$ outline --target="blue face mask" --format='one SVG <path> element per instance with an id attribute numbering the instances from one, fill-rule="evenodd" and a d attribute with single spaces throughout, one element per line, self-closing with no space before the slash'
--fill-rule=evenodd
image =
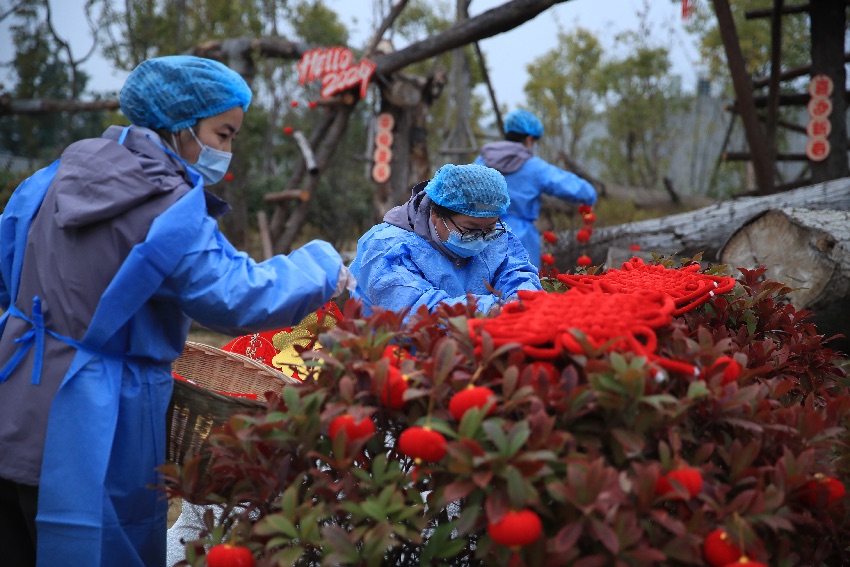
<path id="1" fill-rule="evenodd" d="M 461 235 L 455 231 L 450 230 L 448 239 L 443 244 L 450 250 L 459 256 L 466 258 L 470 258 L 478 254 L 486 248 L 491 243 L 480 238 L 469 242 L 465 242 L 461 240 Z"/>
<path id="2" fill-rule="evenodd" d="M 196 163 L 191 165 L 203 178 L 206 185 L 211 185 L 220 181 L 227 171 L 232 157 L 232 153 L 214 149 L 202 143 L 198 138 L 191 127 L 188 127 L 189 132 L 201 148 L 200 154 Z"/>

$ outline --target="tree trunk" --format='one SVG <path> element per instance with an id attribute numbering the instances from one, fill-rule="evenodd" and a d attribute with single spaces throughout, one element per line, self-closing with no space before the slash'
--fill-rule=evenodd
<path id="1" fill-rule="evenodd" d="M 558 267 L 562 269 L 572 269 L 579 255 L 587 254 L 595 264 L 603 264 L 609 247 L 628 248 L 632 245 L 639 245 L 643 251 L 669 255 L 693 256 L 701 252 L 705 260 L 718 261 L 719 251 L 737 228 L 769 209 L 788 207 L 805 207 L 811 209 L 850 210 L 850 178 L 844 178 L 773 195 L 741 198 L 727 201 L 685 213 L 621 225 L 596 228 L 588 244 L 578 244 L 575 238 L 576 231 L 568 231 L 558 234 L 558 243 L 553 253 Z"/>
<path id="2" fill-rule="evenodd" d="M 735 231 L 720 252 L 720 261 L 732 268 L 752 269 L 765 264 L 768 278 L 795 288 L 788 296 L 797 309 L 817 310 L 847 296 L 850 290 L 850 212 L 843 210 L 816 210 L 805 208 L 782 208 L 769 210 L 752 219 Z"/>

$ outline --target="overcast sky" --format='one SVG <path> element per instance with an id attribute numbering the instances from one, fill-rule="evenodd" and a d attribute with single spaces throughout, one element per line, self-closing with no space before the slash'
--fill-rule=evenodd
<path id="1" fill-rule="evenodd" d="M 555 45 L 559 25 L 568 31 L 575 26 L 587 27 L 598 36 L 606 52 L 617 53 L 615 36 L 618 32 L 638 29 L 638 11 L 643 8 L 645 0 L 570 0 L 549 9 L 534 19 L 512 30 L 480 42 L 499 103 L 506 104 L 512 109 L 522 105 L 524 101 L 523 87 L 527 79 L 526 66 Z M 674 72 L 682 77 L 684 90 L 693 90 L 698 74 L 696 49 L 691 38 L 684 32 L 680 4 L 669 0 L 648 0 L 654 40 L 670 49 Z M 69 41 L 77 58 L 85 53 L 92 44 L 83 10 L 85 0 L 50 0 L 58 33 Z M 365 44 L 375 24 L 372 15 L 372 0 L 325 0 L 327 5 L 339 13 L 346 26 L 354 21 L 352 42 L 355 46 Z M 99 92 L 118 91 L 127 73 L 113 71 L 101 56 L 95 56 L 83 68 L 92 75 L 89 89 Z M 0 24 L 0 62 L 9 62 L 13 53 L 13 47 L 7 25 Z M 470 11 L 471 17 L 501 4 L 507 0 L 471 0 Z M 9 8 L 10 0 L 0 0 L 0 14 Z"/>

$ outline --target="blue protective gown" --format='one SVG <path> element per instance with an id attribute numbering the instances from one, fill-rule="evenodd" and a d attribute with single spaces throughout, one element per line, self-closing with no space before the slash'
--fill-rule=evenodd
<path id="1" fill-rule="evenodd" d="M 124 130 L 119 138 L 112 127 L 102 138 L 77 142 L 57 162 L 33 175 L 15 191 L 0 220 L 0 304 L 6 311 L 0 323 L 0 477 L 39 487 L 37 562 L 40 567 L 71 566 L 164 566 L 167 502 L 161 492 L 150 488 L 161 481 L 154 469 L 164 463 L 166 414 L 172 387 L 170 365 L 182 351 L 192 318 L 217 331 L 233 335 L 293 325 L 332 298 L 342 260 L 329 244 L 315 241 L 289 255 L 258 263 L 234 248 L 220 232 L 211 211 L 220 210 L 224 203 L 205 191 L 198 174 L 167 154 L 156 133 L 143 129 Z"/>
<path id="2" fill-rule="evenodd" d="M 466 292 L 475 294 L 479 311 L 486 312 L 500 300 L 485 287 L 485 282 L 501 293 L 504 300 L 512 299 L 518 290 L 541 290 L 537 270 L 529 263 L 527 255 L 518 239 L 508 232 L 462 266 L 443 255 L 418 234 L 385 222 L 375 226 L 359 239 L 356 256 L 349 269 L 357 280 L 357 288 L 352 296 L 361 300 L 367 315 L 375 307 L 398 311 L 410 308 L 411 314 L 424 305 L 430 312 L 441 302 L 453 304 L 466 302 Z"/>
<path id="3" fill-rule="evenodd" d="M 539 215 L 542 193 L 574 203 L 593 205 L 596 200 L 596 192 L 591 184 L 574 174 L 561 169 L 532 154 L 530 150 L 519 142 L 502 141 L 484 145 L 481 155 L 475 160 L 475 164 L 482 164 L 498 170 L 504 175 L 508 188 L 511 201 L 507 213 L 501 217 L 523 244 L 528 252 L 531 262 L 539 269 L 541 254 L 540 236 L 534 224 Z"/>

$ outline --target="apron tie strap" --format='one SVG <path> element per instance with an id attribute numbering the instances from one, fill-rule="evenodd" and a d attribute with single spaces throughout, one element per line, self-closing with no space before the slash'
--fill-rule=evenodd
<path id="1" fill-rule="evenodd" d="M 34 366 L 31 381 L 35 386 L 40 383 L 44 351 L 44 318 L 41 308 L 41 299 L 36 295 L 33 299 L 32 319 L 29 318 L 13 304 L 9 306 L 8 311 L 10 315 L 20 318 L 30 323 L 34 327 L 13 342 L 19 345 L 12 357 L 0 371 L 0 383 L 5 382 L 34 344 L 36 348 L 35 353 Z"/>

